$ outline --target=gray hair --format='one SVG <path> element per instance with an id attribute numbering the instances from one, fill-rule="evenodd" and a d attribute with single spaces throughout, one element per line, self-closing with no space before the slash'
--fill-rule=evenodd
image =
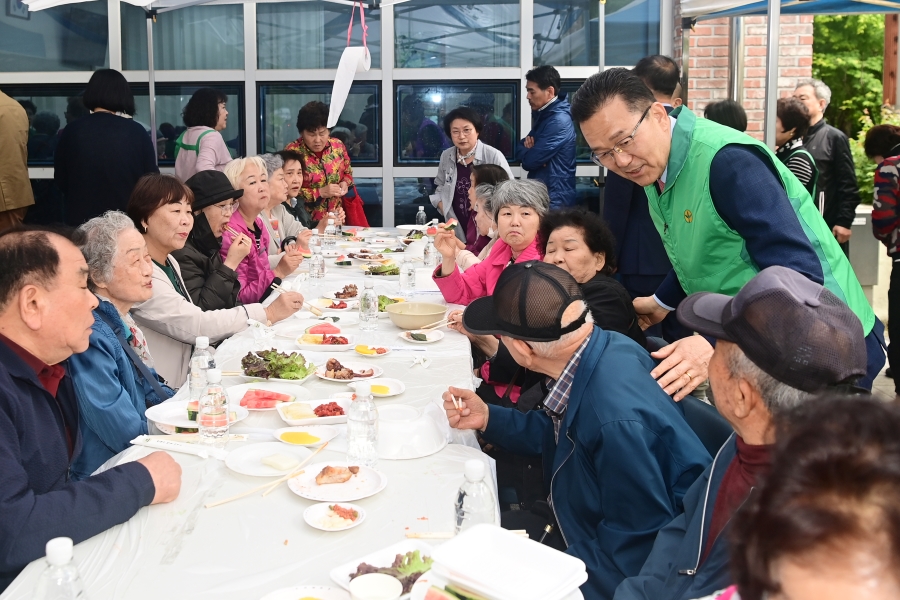
<path id="1" fill-rule="evenodd" d="M 96 292 L 98 284 L 107 284 L 112 278 L 115 262 L 118 252 L 118 243 L 119 235 L 123 232 L 136 229 L 131 218 L 121 211 L 109 211 L 98 217 L 92 218 L 80 226 L 77 230 L 84 235 L 80 249 L 83 254 L 89 268 L 88 287 L 92 292 Z"/>
<path id="2" fill-rule="evenodd" d="M 754 386 L 762 398 L 771 415 L 776 416 L 805 402 L 815 395 L 795 388 L 777 380 L 758 367 L 735 343 L 727 357 L 727 364 L 732 378 L 743 378 Z"/>
<path id="3" fill-rule="evenodd" d="M 282 157 L 276 154 L 263 154 L 259 156 L 265 164 L 268 179 L 271 179 L 273 173 L 284 166 L 284 161 Z"/>
<path id="4" fill-rule="evenodd" d="M 558 356 L 560 349 L 569 345 L 574 337 L 580 335 L 581 328 L 562 335 L 559 339 L 547 342 L 528 342 L 536 355 L 545 358 L 550 358 Z M 581 316 L 581 314 L 588 310 L 587 304 L 583 300 L 579 300 L 582 306 L 580 311 L 577 316 L 570 320 L 565 320 L 560 324 L 563 328 Z M 592 327 L 594 320 L 591 312 L 589 310 L 585 315 L 585 324 Z"/>
<path id="5" fill-rule="evenodd" d="M 549 197 L 547 188 L 545 184 L 535 179 L 513 179 L 500 182 L 494 187 L 492 202 L 492 211 L 495 223 L 501 209 L 507 206 L 514 206 L 527 207 L 536 211 L 539 217 L 543 218 L 549 210 Z"/>
<path id="6" fill-rule="evenodd" d="M 358 138 L 367 133 L 369 128 L 365 125 L 360 123 L 356 125 L 354 131 L 355 137 Z"/>
<path id="7" fill-rule="evenodd" d="M 812 78 L 810 79 L 804 79 L 799 81 L 796 86 L 795 90 L 805 86 L 809 86 L 813 88 L 815 95 L 817 99 L 826 101 L 826 106 L 830 103 L 832 95 L 831 88 L 821 80 Z"/>
<path id="8" fill-rule="evenodd" d="M 493 214 L 493 198 L 496 185 L 484 183 L 476 185 L 475 192 L 476 200 L 481 202 L 484 210 L 488 213 Z"/>

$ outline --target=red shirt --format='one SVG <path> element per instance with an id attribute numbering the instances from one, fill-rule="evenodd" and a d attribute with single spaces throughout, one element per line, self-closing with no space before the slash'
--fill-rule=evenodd
<path id="1" fill-rule="evenodd" d="M 748 445 L 740 437 L 736 437 L 737 449 L 737 454 L 728 467 L 722 480 L 716 500 L 701 563 L 706 559 L 714 542 L 735 513 L 746 500 L 751 490 L 758 482 L 761 477 L 768 473 L 771 467 L 772 445 Z"/>

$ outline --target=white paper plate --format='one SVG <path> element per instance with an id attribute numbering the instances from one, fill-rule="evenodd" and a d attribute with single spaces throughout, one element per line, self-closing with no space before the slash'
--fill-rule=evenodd
<path id="1" fill-rule="evenodd" d="M 309 399 L 310 393 L 306 389 L 295 383 L 268 382 L 264 381 L 257 383 L 249 383 L 230 387 L 225 390 L 231 406 L 239 406 L 242 398 L 246 392 L 252 389 L 256 389 L 294 395 L 294 401 L 300 401 Z M 266 409 L 247 409 L 254 411 L 275 411 L 276 407 Z"/>
<path id="2" fill-rule="evenodd" d="M 347 304 L 347 308 L 330 308 L 332 305 L 332 300 L 325 298 L 318 298 L 310 301 L 310 304 L 327 313 L 341 313 L 353 311 L 358 311 L 358 307 L 359 301 L 356 299 L 342 300 Z"/>
<path id="3" fill-rule="evenodd" d="M 385 261 L 391 261 L 392 257 L 389 255 L 378 254 L 379 258 L 371 258 L 365 257 L 364 259 L 365 254 L 357 254 L 353 256 L 347 256 L 352 260 L 359 261 L 364 263 L 385 264 Z M 376 254 L 372 254 L 372 256 L 376 256 Z"/>
<path id="4" fill-rule="evenodd" d="M 383 357 L 391 353 L 392 350 L 388 347 L 382 346 L 373 346 L 379 348 L 385 348 L 386 352 L 379 354 L 368 354 L 362 353 L 357 350 L 355 345 L 354 352 L 360 356 L 368 358 L 376 358 Z M 372 345 L 368 347 L 373 347 Z"/>
<path id="5" fill-rule="evenodd" d="M 347 398 L 339 398 L 333 397 L 326 399 L 316 399 L 307 401 L 301 403 L 309 405 L 312 410 L 321 405 L 333 402 L 337 403 L 344 411 L 344 415 L 327 417 L 315 417 L 303 419 L 288 419 L 280 406 L 276 408 L 279 416 L 288 426 L 321 425 L 332 425 L 346 423 L 351 400 Z"/>
<path id="6" fill-rule="evenodd" d="M 340 433 L 340 427 L 322 425 L 313 425 L 309 426 L 294 426 L 277 429 L 273 433 L 274 438 L 284 445 L 295 447 L 317 447 L 337 437 Z M 283 440 L 280 435 L 286 432 L 305 432 L 311 435 L 319 438 L 319 440 L 310 444 L 297 444 Z"/>
<path id="7" fill-rule="evenodd" d="M 362 292 L 362 286 L 357 284 L 357 296 L 348 299 L 344 298 L 338 298 L 335 294 L 343 292 L 343 287 L 336 289 L 325 291 L 320 297 L 324 299 L 341 300 L 349 301 L 350 300 L 358 300 Z"/>
<path id="8" fill-rule="evenodd" d="M 299 598 L 310 597 L 316 598 L 319 600 L 351 600 L 349 593 L 344 590 L 335 588 L 328 586 L 296 586 L 289 588 L 283 588 L 270 593 L 263 597 L 261 600 L 298 600 Z"/>
<path id="9" fill-rule="evenodd" d="M 353 381 L 359 381 L 366 380 L 370 381 L 381 376 L 384 371 L 381 367 L 360 363 L 352 363 L 342 362 L 341 365 L 356 372 L 360 372 L 369 369 L 373 370 L 373 375 L 370 377 L 354 377 L 350 380 L 329 378 L 324 375 L 325 371 L 325 365 L 322 366 L 317 369 L 315 375 L 321 379 L 331 382 L 342 383 L 347 383 Z"/>
<path id="10" fill-rule="evenodd" d="M 356 345 L 355 336 L 342 334 L 336 334 L 347 338 L 348 344 L 335 345 L 327 344 L 303 344 L 300 337 L 296 338 L 295 342 L 301 351 L 323 352 L 344 352 L 350 350 Z"/>
<path id="11" fill-rule="evenodd" d="M 447 578 L 434 571 L 428 571 L 419 578 L 413 586 L 409 595 L 409 600 L 424 600 L 427 592 L 433 585 L 442 588 L 451 582 Z M 584 600 L 584 597 L 578 588 L 571 593 L 563 597 L 561 600 Z"/>
<path id="12" fill-rule="evenodd" d="M 294 445 L 289 446 L 278 442 L 262 442 L 243 445 L 229 452 L 225 462 L 226 466 L 234 472 L 245 475 L 263 477 L 285 476 L 291 469 L 280 471 L 262 463 L 262 459 L 273 454 L 281 454 L 290 456 L 296 459 L 298 465 L 313 453 L 308 448 Z"/>
<path id="13" fill-rule="evenodd" d="M 284 379 L 272 377 L 267 379 L 266 378 L 250 376 L 242 374 L 237 376 L 245 381 L 252 382 L 271 382 L 301 385 L 313 376 L 314 371 L 310 371 L 308 375 L 302 379 L 293 380 L 291 379 Z M 241 360 L 247 354 L 243 354 L 227 361 L 219 366 L 222 371 L 240 372 L 243 373 L 243 369 L 241 365 Z M 313 361 L 306 359 L 307 367 Z M 282 352 L 282 350 L 272 349 Z M 288 350 L 287 354 L 292 353 Z"/>
<path id="14" fill-rule="evenodd" d="M 328 258 L 336 257 L 341 254 L 340 250 L 328 248 L 330 249 L 322 249 L 321 253 L 323 257 Z"/>
<path id="15" fill-rule="evenodd" d="M 345 461 L 333 461 L 331 462 L 322 462 L 307 466 L 304 473 L 287 481 L 288 485 L 292 492 L 306 499 L 323 502 L 351 502 L 372 496 L 383 490 L 387 484 L 387 476 L 379 471 L 370 467 L 360 466 L 359 472 L 348 481 L 340 484 L 332 484 L 318 485 L 315 481 L 316 476 L 327 466 L 339 467 L 351 465 Z"/>
<path id="16" fill-rule="evenodd" d="M 392 460 L 409 460 L 432 455 L 443 449 L 448 443 L 447 437 L 432 417 L 423 413 L 421 409 L 405 404 L 386 404 L 379 407 L 379 433 L 377 445 L 379 459 Z"/>
<path id="17" fill-rule="evenodd" d="M 396 225 L 395 228 L 401 231 L 424 231 L 428 229 L 430 225 L 423 225 L 408 224 L 404 225 Z"/>
<path id="18" fill-rule="evenodd" d="M 196 421 L 192 421 L 187 418 L 187 406 L 189 401 L 174 401 L 170 400 L 154 406 L 145 411 L 145 415 L 147 419 L 159 424 L 167 425 L 172 427 L 191 428 L 196 429 L 198 426 Z M 237 418 L 231 422 L 232 425 L 248 417 L 250 412 L 245 408 L 238 406 L 229 407 L 230 412 L 235 412 Z"/>
<path id="19" fill-rule="evenodd" d="M 358 565 L 363 562 L 376 567 L 388 567 L 392 565 L 397 554 L 404 554 L 418 550 L 423 558 L 433 556 L 434 548 L 421 540 L 407 539 L 372 553 L 350 561 L 331 570 L 330 576 L 333 581 L 344 589 L 349 589 L 350 576 L 357 571 Z"/>
<path id="20" fill-rule="evenodd" d="M 369 379 L 369 383 L 373 385 L 387 385 L 390 389 L 388 394 L 373 393 L 372 395 L 377 398 L 382 398 L 395 396 L 401 394 L 405 391 L 405 384 L 400 380 L 389 378 L 377 378 L 375 379 Z M 347 383 L 347 386 L 355 390 L 356 386 L 355 382 Z"/>
<path id="21" fill-rule="evenodd" d="M 330 528 L 323 526 L 322 521 L 334 503 L 323 502 L 325 503 L 318 503 L 308 507 L 304 512 L 303 516 L 307 524 L 316 529 L 323 531 L 331 532 L 344 531 L 355 527 L 361 524 L 364 520 L 366 516 L 365 510 L 358 505 L 347 503 L 338 503 L 341 507 L 358 511 L 358 518 L 350 524 L 337 528 Z"/>
<path id="22" fill-rule="evenodd" d="M 409 343 L 420 344 L 425 344 L 434 343 L 444 338 L 444 332 L 439 330 L 429 330 L 425 331 L 421 330 L 413 330 L 411 331 L 398 332 L 398 337 Z M 418 341 L 412 339 L 406 335 L 410 333 L 422 333 L 426 335 L 428 341 Z"/>

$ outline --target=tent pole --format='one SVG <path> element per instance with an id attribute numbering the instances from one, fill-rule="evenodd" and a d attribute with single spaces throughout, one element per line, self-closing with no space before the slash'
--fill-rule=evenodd
<path id="1" fill-rule="evenodd" d="M 599 0 L 598 37 L 598 42 L 599 46 L 598 51 L 598 60 L 599 72 L 603 72 L 606 66 L 605 49 L 605 6 L 606 0 Z"/>
<path id="2" fill-rule="evenodd" d="M 730 18 L 730 36 L 731 38 L 729 62 L 729 98 L 734 101 L 742 104 L 742 99 L 744 72 L 744 57 L 743 18 L 739 16 Z"/>
<path id="3" fill-rule="evenodd" d="M 779 50 L 780 30 L 780 0 L 768 0 L 766 74 L 765 97 L 764 108 L 765 112 L 764 127 L 764 141 L 773 151 L 775 148 L 775 132 L 776 106 L 778 95 Z"/>
<path id="4" fill-rule="evenodd" d="M 682 18 L 682 95 L 685 107 L 687 106 L 689 97 L 689 49 L 690 35 L 694 21 L 692 18 Z"/>
<path id="5" fill-rule="evenodd" d="M 152 26 L 155 21 L 157 13 L 155 9 L 146 10 L 147 38 L 148 76 L 149 109 L 151 136 L 155 160 L 158 164 L 157 133 L 155 99 L 155 77 L 154 62 L 153 39 L 153 30 Z"/>

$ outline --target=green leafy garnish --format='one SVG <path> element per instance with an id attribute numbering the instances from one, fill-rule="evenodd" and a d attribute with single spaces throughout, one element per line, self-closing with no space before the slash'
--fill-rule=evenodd
<path id="1" fill-rule="evenodd" d="M 394 263 L 390 264 L 374 265 L 370 265 L 368 269 L 369 273 L 373 275 L 380 275 L 384 276 L 391 275 L 400 275 L 400 266 Z"/>
<path id="2" fill-rule="evenodd" d="M 415 573 L 423 573 L 431 568 L 433 561 L 430 557 L 421 557 L 420 551 L 416 550 L 403 555 L 399 565 L 395 564 L 395 568 L 404 578 Z"/>
<path id="3" fill-rule="evenodd" d="M 410 332 L 409 336 L 412 340 L 424 342 L 428 340 L 427 336 L 426 334 Z"/>
<path id="4" fill-rule="evenodd" d="M 394 304 L 398 302 L 398 301 L 392 298 L 382 295 L 378 295 L 378 312 L 385 312 L 388 305 Z"/>
<path id="5" fill-rule="evenodd" d="M 263 350 L 255 353 L 251 352 L 242 358 L 241 364 L 245 375 L 267 379 L 272 378 L 291 380 L 302 380 L 316 369 L 313 363 L 307 363 L 302 354 L 296 352 L 291 354 L 281 353 L 274 350 Z"/>

